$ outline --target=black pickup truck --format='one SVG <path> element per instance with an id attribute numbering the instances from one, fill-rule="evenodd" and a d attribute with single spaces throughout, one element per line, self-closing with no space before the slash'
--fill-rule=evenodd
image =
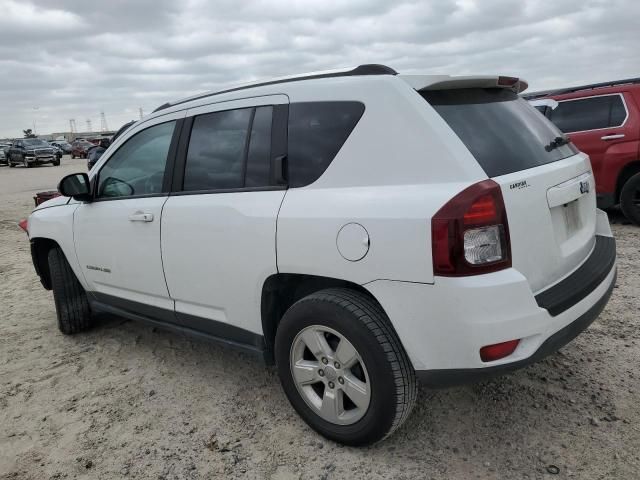
<path id="1" fill-rule="evenodd" d="M 50 163 L 56 166 L 60 165 L 60 157 L 56 153 L 56 149 L 43 140 L 35 138 L 26 138 L 14 140 L 7 153 L 8 166 L 13 167 L 17 165 L 22 165 L 27 168 L 32 166 L 46 163 Z"/>

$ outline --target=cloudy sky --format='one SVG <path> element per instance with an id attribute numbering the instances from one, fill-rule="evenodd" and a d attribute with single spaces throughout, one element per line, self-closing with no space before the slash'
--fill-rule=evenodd
<path id="1" fill-rule="evenodd" d="M 147 113 L 166 101 L 241 81 L 368 63 L 384 63 L 403 73 L 485 74 L 496 73 L 525 77 L 533 90 L 630 77 L 640 77 L 640 27 L 640 0 L 427 0 L 421 1 L 337 0 L 111 0 L 102 2 L 82 0 L 0 0 L 0 137 L 22 136 L 22 129 L 35 127 L 38 134 L 69 130 L 69 118 L 74 118 L 79 130 L 85 130 L 89 118 L 95 131 L 100 129 L 100 111 L 104 112 L 110 129 L 137 117 L 139 106 Z"/>

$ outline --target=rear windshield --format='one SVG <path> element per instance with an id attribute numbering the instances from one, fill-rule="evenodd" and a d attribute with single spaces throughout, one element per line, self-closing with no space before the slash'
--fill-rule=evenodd
<path id="1" fill-rule="evenodd" d="M 420 92 L 423 97 L 442 117 L 463 142 L 489 177 L 499 176 L 535 167 L 560 160 L 573 155 L 578 152 L 572 144 L 552 143 L 563 135 L 555 126 L 515 93 L 504 89 L 483 89 L 479 88 Z"/>

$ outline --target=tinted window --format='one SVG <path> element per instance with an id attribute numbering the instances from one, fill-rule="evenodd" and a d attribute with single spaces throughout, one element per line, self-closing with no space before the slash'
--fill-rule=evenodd
<path id="1" fill-rule="evenodd" d="M 137 133 L 126 141 L 109 159 L 100 171 L 98 186 L 98 197 L 120 197 L 161 193 L 166 163 L 176 121 L 172 121 L 154 126 Z"/>
<path id="2" fill-rule="evenodd" d="M 273 107 L 259 107 L 256 110 L 252 126 L 247 161 L 245 183 L 245 187 L 256 187 L 269 185 L 270 180 L 271 140 L 271 132 Z"/>
<path id="3" fill-rule="evenodd" d="M 504 89 L 461 89 L 423 92 L 422 95 L 444 119 L 466 146 L 490 178 L 534 167 L 562 159 L 574 154 L 578 151 L 570 144 L 549 148 L 550 143 L 562 134 L 556 127 L 542 116 L 527 102 L 514 93 Z"/>
<path id="4" fill-rule="evenodd" d="M 298 187 L 310 184 L 322 175 L 336 155 L 354 128 L 364 112 L 364 105 L 359 102 L 309 102 L 305 103 L 294 103 L 289 106 L 288 145 L 289 186 Z"/>
<path id="5" fill-rule="evenodd" d="M 249 108 L 212 113 L 198 116 L 194 120 L 187 154 L 184 181 L 184 190 L 188 191 L 239 188 L 243 186 L 243 171 L 248 131 L 253 109 Z"/>
<path id="6" fill-rule="evenodd" d="M 609 95 L 607 96 L 594 97 L 577 100 L 563 101 L 559 102 L 558 107 L 552 112 L 551 119 L 563 132 L 574 132 L 604 128 L 613 127 L 621 125 L 626 116 L 626 112 L 622 100 L 619 95 Z"/>

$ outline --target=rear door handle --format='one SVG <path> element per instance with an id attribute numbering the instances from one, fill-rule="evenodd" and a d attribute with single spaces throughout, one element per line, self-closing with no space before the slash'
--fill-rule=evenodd
<path id="1" fill-rule="evenodd" d="M 151 213 L 140 212 L 136 212 L 130 215 L 129 216 L 129 220 L 133 222 L 152 222 L 154 218 L 153 214 Z"/>
<path id="2" fill-rule="evenodd" d="M 626 136 L 623 134 L 612 134 L 611 135 L 607 135 L 600 137 L 602 138 L 600 139 L 605 141 L 623 138 Z"/>

